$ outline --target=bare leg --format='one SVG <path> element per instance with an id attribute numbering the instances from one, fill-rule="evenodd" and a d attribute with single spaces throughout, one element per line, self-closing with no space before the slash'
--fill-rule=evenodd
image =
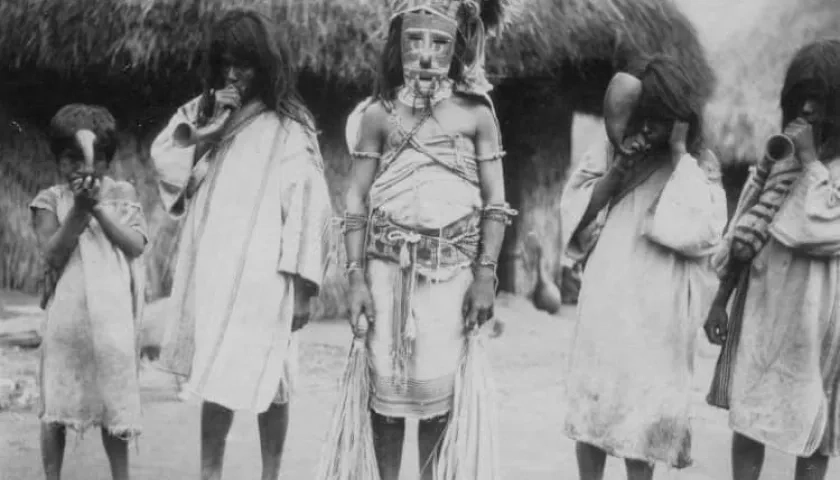
<path id="1" fill-rule="evenodd" d="M 758 480 L 763 466 L 765 451 L 764 445 L 737 433 L 733 434 L 732 451 L 732 466 L 733 478 L 739 480 Z"/>
<path id="2" fill-rule="evenodd" d="M 233 412 L 225 407 L 211 402 L 204 402 L 202 406 L 201 421 L 201 480 L 220 480 L 222 471 L 226 441 L 233 419 Z"/>
<path id="3" fill-rule="evenodd" d="M 51 423 L 41 423 L 41 440 L 42 460 L 47 480 L 59 480 L 61 475 L 64 453 L 66 442 L 66 429 L 63 425 Z"/>
<path id="4" fill-rule="evenodd" d="M 828 464 L 828 457 L 817 452 L 810 457 L 798 457 L 796 464 L 795 480 L 824 480 L 826 475 Z"/>
<path id="5" fill-rule="evenodd" d="M 576 442 L 576 453 L 579 471 L 580 480 L 602 480 L 604 475 L 605 466 L 607 454 L 604 451 L 594 446 L 580 442 Z"/>
<path id="6" fill-rule="evenodd" d="M 129 480 L 129 464 L 128 443 L 126 440 L 110 434 L 107 430 L 103 428 L 101 434 L 104 448 L 109 461 L 113 480 Z"/>
<path id="7" fill-rule="evenodd" d="M 405 429 L 405 420 L 402 418 L 395 418 L 383 416 L 371 411 L 374 440 L 374 448 L 380 473 L 381 480 L 398 480 L 400 471 Z"/>
<path id="8" fill-rule="evenodd" d="M 446 430 L 449 420 L 449 413 L 438 417 L 426 420 L 420 420 L 418 423 L 418 458 L 420 469 L 420 480 L 433 480 L 435 467 L 442 440 Z"/>
<path id="9" fill-rule="evenodd" d="M 654 465 L 644 461 L 627 459 L 625 462 L 628 480 L 653 480 Z"/>
<path id="10" fill-rule="evenodd" d="M 282 455 L 288 427 L 289 415 L 289 403 L 280 405 L 272 403 L 267 411 L 258 415 L 258 422 L 260 435 L 262 459 L 262 480 L 277 480 L 279 476 Z"/>

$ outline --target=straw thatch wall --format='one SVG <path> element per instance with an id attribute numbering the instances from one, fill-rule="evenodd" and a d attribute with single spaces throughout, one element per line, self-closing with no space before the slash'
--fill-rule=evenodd
<path id="1" fill-rule="evenodd" d="M 0 100 L 18 117 L 40 127 L 63 104 L 74 101 L 102 103 L 115 113 L 125 134 L 120 164 L 138 180 L 155 231 L 167 232 L 155 240 L 151 261 L 157 293 L 166 293 L 166 254 L 173 247 L 169 238 L 175 227 L 160 212 L 148 169 L 147 144 L 174 107 L 198 91 L 194 68 L 200 28 L 230 6 L 247 5 L 262 9 L 278 20 L 282 31 L 298 51 L 302 93 L 318 119 L 336 210 L 340 211 L 348 163 L 343 142 L 343 122 L 352 107 L 370 88 L 387 16 L 383 0 L 280 0 L 276 1 L 216 0 L 119 0 L 92 2 L 81 0 L 3 0 L 0 11 Z M 528 293 L 537 281 L 532 256 L 522 246 L 528 231 L 538 234 L 549 273 L 557 271 L 557 241 L 560 225 L 555 208 L 569 162 L 573 112 L 598 114 L 604 89 L 613 72 L 643 52 L 672 52 L 712 88 L 712 75 L 690 22 L 667 0 L 519 0 L 510 26 L 489 44 L 487 69 L 497 86 L 494 96 L 502 123 L 510 198 L 524 212 L 506 240 L 501 286 L 507 290 Z M 23 226 L 15 225 L 11 234 L 29 248 Z M 18 170 L 21 158 L 4 156 L 0 162 Z M 340 297 L 340 281 L 330 293 Z M 24 212 L 24 201 L 17 200 L 18 210 Z"/>
<path id="2" fill-rule="evenodd" d="M 0 63 L 7 83 L 17 88 L 40 91 L 53 80 L 78 81 L 88 87 L 79 95 L 95 95 L 100 102 L 104 92 L 134 93 L 134 97 L 106 99 L 111 109 L 141 111 L 148 117 L 164 103 L 178 101 L 193 88 L 195 56 L 202 28 L 226 9 L 235 6 L 250 6 L 266 12 L 280 23 L 280 30 L 295 48 L 300 68 L 321 79 L 369 88 L 389 15 L 385 0 L 106 0 L 94 2 L 83 0 L 4 0 L 0 5 Z M 705 61 L 698 58 L 695 35 L 684 16 L 667 0 L 508 0 L 513 6 L 508 29 L 490 42 L 487 69 L 492 77 L 557 79 L 563 74 L 588 78 L 594 90 L 605 85 L 605 74 L 640 52 L 669 50 L 686 59 L 686 64 L 701 76 L 707 74 Z M 583 108 L 598 111 L 600 95 L 583 98 Z"/>
<path id="3" fill-rule="evenodd" d="M 718 41 L 712 50 L 711 61 L 719 77 L 718 87 L 707 110 L 709 138 L 725 166 L 753 163 L 762 153 L 766 139 L 780 129 L 781 114 L 779 98 L 786 68 L 794 53 L 804 45 L 818 39 L 840 37 L 840 3 L 835 0 L 804 0 L 790 1 L 764 0 L 761 6 L 759 19 L 752 21 L 750 27 L 735 31 Z M 709 29 L 714 29 L 714 21 L 710 19 Z"/>

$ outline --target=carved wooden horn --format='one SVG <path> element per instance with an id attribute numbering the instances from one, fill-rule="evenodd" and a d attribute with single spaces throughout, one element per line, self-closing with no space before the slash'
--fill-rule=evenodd
<path id="1" fill-rule="evenodd" d="M 642 83 L 637 77 L 625 72 L 619 72 L 614 75 L 609 84 L 604 98 L 603 111 L 607 136 L 612 144 L 617 150 L 622 151 L 621 145 L 628 125 L 642 92 Z"/>

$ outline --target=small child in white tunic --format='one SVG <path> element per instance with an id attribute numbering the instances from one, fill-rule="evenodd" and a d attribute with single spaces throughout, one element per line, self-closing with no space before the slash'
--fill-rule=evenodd
<path id="1" fill-rule="evenodd" d="M 47 272 L 42 306 L 46 311 L 40 370 L 42 437 L 42 454 L 47 479 L 60 479 L 67 427 L 80 431 L 92 426 L 99 427 L 114 479 L 128 479 L 128 459 L 127 442 L 139 434 L 141 413 L 138 380 L 139 355 L 136 328 L 143 300 L 143 270 L 140 258 L 147 242 L 145 219 L 134 189 L 129 183 L 112 180 L 106 173 L 117 146 L 114 118 L 104 108 L 84 105 L 68 105 L 60 110 L 52 120 L 50 134 L 51 148 L 64 181 L 40 192 L 31 203 L 33 226 L 47 266 Z"/>

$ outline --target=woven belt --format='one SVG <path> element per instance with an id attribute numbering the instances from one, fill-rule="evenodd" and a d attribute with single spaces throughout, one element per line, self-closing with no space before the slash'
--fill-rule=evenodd
<path id="1" fill-rule="evenodd" d="M 477 255 L 480 236 L 480 212 L 470 214 L 441 229 L 434 230 L 406 228 L 390 221 L 386 215 L 375 210 L 371 218 L 369 243 L 367 252 L 371 256 L 396 263 L 400 268 L 395 285 L 395 293 L 393 305 L 393 346 L 392 355 L 398 388 L 404 388 L 407 384 L 407 364 L 413 353 L 417 329 L 416 319 L 413 313 L 412 304 L 419 266 L 431 270 L 442 267 L 449 267 L 472 263 Z"/>

